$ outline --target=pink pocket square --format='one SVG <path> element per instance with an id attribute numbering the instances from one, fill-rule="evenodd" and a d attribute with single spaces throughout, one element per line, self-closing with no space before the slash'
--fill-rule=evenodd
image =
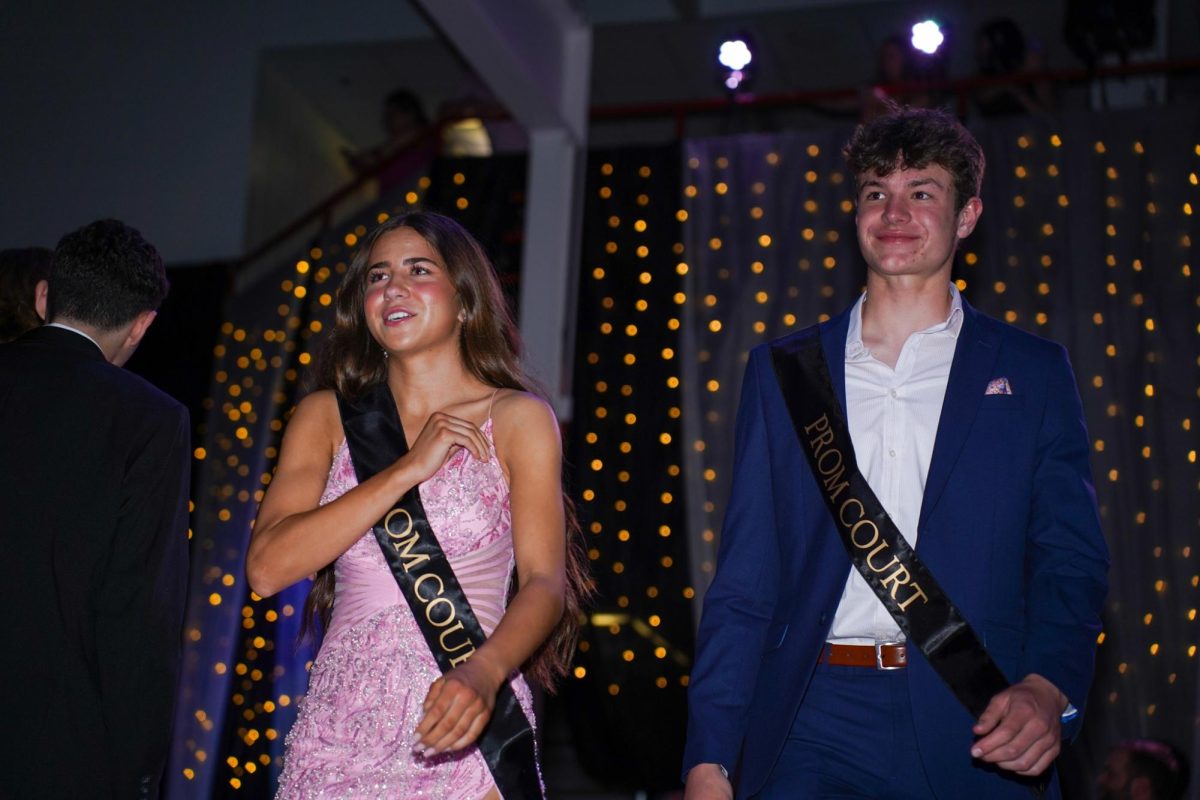
<path id="1" fill-rule="evenodd" d="M 1005 377 L 1000 377 L 990 381 L 985 391 L 985 395 L 1012 395 L 1013 393 L 1009 380 Z"/>

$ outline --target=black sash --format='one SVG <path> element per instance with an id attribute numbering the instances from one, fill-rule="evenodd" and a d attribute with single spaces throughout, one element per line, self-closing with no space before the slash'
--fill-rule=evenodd
<path id="1" fill-rule="evenodd" d="M 463 662 L 487 639 L 429 524 L 416 485 L 375 525 L 373 530 L 394 577 L 408 603 L 432 653 L 444 674 Z M 533 730 L 507 680 L 500 687 L 491 719 L 477 742 L 501 795 L 508 800 L 524 800 L 543 797 L 536 760 Z M 339 411 L 355 472 L 360 484 L 389 466 L 409 450 L 392 394 L 386 384 L 378 384 L 354 402 L 338 396 Z"/>
<path id="2" fill-rule="evenodd" d="M 771 351 L 775 372 L 794 426 L 850 558 L 911 643 L 915 644 L 973 718 L 978 719 L 992 698 L 1010 684 L 967 621 L 961 615 L 893 523 L 857 467 L 851 437 L 834 390 L 816 327 L 809 334 L 773 344 Z"/>

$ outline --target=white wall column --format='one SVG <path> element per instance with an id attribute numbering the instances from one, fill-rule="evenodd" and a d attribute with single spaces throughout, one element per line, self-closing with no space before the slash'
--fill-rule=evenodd
<path id="1" fill-rule="evenodd" d="M 525 0 L 519 3 L 490 0 L 415 0 L 518 121 L 529 130 L 530 148 L 526 196 L 526 214 L 521 272 L 520 325 L 527 349 L 526 366 L 548 391 L 562 421 L 570 419 L 571 382 L 582 207 L 582 184 L 590 90 L 591 29 L 567 0 Z"/>

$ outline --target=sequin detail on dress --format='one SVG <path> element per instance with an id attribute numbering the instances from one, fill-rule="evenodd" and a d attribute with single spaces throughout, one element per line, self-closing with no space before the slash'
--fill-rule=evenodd
<path id="1" fill-rule="evenodd" d="M 307 694 L 299 702 L 298 718 L 290 731 L 276 800 L 314 800 L 318 798 L 478 800 L 495 787 L 478 747 L 426 759 L 414 754 L 415 732 L 429 685 L 441 674 L 371 532 L 366 532 L 335 563 L 335 600 L 330 627 L 311 671 Z M 491 445 L 491 460 L 481 463 L 464 450 L 457 451 L 435 475 L 420 485 L 421 498 L 432 527 L 486 634 L 491 634 L 503 613 L 513 561 L 510 500 L 507 484 L 496 457 L 490 418 L 481 429 Z M 331 502 L 357 484 L 345 442 L 335 456 L 321 504 Z M 531 692 L 523 677 L 516 672 L 509 681 L 528 719 L 534 721 Z"/>

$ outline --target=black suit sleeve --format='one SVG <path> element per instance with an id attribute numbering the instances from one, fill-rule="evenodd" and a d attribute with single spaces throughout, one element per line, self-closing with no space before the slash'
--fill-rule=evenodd
<path id="1" fill-rule="evenodd" d="M 188 497 L 190 470 L 190 446 L 188 414 L 181 406 L 160 414 L 162 422 L 150 427 L 145 440 L 136 444 L 126 465 L 118 521 L 97 610 L 96 631 L 103 714 L 113 756 L 113 785 L 118 797 L 156 797 L 167 756 L 181 656 L 181 633 L 188 577 Z"/>

